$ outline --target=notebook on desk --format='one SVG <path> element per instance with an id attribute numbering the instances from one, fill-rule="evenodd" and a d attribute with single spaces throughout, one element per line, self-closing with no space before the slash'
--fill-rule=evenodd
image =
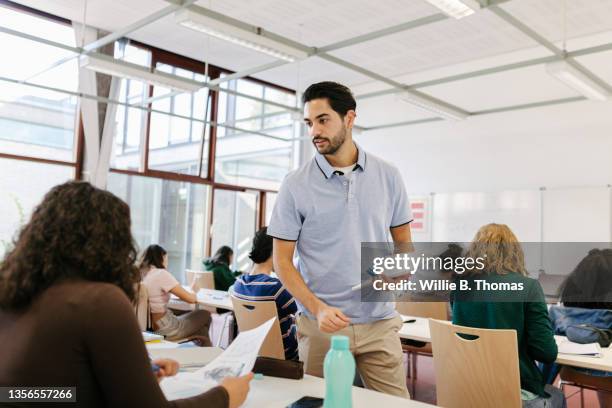
<path id="1" fill-rule="evenodd" d="M 579 355 L 597 357 L 602 357 L 601 349 L 598 343 L 592 343 L 582 344 L 569 341 L 567 338 L 560 338 L 556 338 L 559 353 L 575 355 Z"/>

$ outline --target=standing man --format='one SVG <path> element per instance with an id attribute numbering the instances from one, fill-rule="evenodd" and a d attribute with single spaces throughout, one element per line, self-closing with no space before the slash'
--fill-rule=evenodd
<path id="1" fill-rule="evenodd" d="M 303 94 L 304 120 L 317 151 L 314 158 L 287 176 L 281 186 L 267 233 L 275 238 L 273 254 L 275 270 L 286 287 L 299 302 L 301 313 L 297 321 L 300 359 L 305 362 L 306 373 L 323 377 L 323 359 L 329 348 L 331 335 L 335 334 L 348 335 L 359 372 L 367 388 L 390 394 L 409 398 L 404 375 L 401 343 L 397 333 L 403 324 L 392 302 L 361 302 L 360 291 L 351 289 L 361 283 L 360 260 L 362 242 L 388 242 L 391 235 L 395 244 L 409 244 L 411 240 L 409 224 L 412 218 L 404 185 L 397 169 L 360 148 L 352 141 L 352 130 L 356 114 L 356 102 L 350 90 L 341 84 L 330 82 L 321 82 L 310 86 Z M 297 270 L 292 261 L 296 246 L 299 257 Z"/>

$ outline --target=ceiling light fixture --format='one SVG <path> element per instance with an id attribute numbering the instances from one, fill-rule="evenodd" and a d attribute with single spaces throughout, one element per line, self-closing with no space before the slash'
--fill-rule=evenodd
<path id="1" fill-rule="evenodd" d="M 594 81 L 581 71 L 573 66 L 565 60 L 561 60 L 546 64 L 546 69 L 549 74 L 555 77 L 566 85 L 570 87 L 591 100 L 604 101 L 608 99 L 610 95 L 608 91 Z"/>
<path id="2" fill-rule="evenodd" d="M 183 78 L 170 74 L 158 71 L 151 71 L 147 68 L 139 65 L 119 60 L 103 54 L 95 53 L 80 56 L 80 67 L 85 68 L 101 73 L 128 79 L 138 80 L 146 83 L 184 92 L 194 92 L 202 88 L 204 84 L 199 82 Z"/>
<path id="3" fill-rule="evenodd" d="M 441 10 L 445 14 L 452 18 L 459 19 L 470 15 L 474 13 L 481 8 L 481 4 L 476 0 L 426 0 L 427 2 Z"/>
<path id="4" fill-rule="evenodd" d="M 469 115 L 467 112 L 430 100 L 424 96 L 407 92 L 400 92 L 396 94 L 399 99 L 421 109 L 434 114 L 439 117 L 457 121 L 466 119 Z"/>
<path id="5" fill-rule="evenodd" d="M 238 45 L 266 54 L 275 58 L 291 62 L 308 57 L 308 53 L 283 43 L 262 35 L 263 31 L 259 26 L 253 31 L 236 27 L 232 25 L 200 13 L 186 9 L 175 12 L 175 22 L 180 25 Z"/>

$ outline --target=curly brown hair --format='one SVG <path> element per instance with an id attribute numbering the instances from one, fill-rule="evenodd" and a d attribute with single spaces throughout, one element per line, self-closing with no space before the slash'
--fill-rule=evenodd
<path id="1" fill-rule="evenodd" d="M 140 276 L 134 264 L 137 253 L 130 229 L 130 213 L 128 205 L 111 193 L 94 187 L 90 183 L 73 181 L 56 186 L 47 193 L 42 201 L 34 210 L 29 223 L 22 228 L 13 248 L 0 265 L 0 309 L 16 309 L 27 307 L 40 294 L 56 282 L 65 279 L 76 279 L 112 283 L 121 288 L 132 301 L 134 297 L 134 287 Z"/>

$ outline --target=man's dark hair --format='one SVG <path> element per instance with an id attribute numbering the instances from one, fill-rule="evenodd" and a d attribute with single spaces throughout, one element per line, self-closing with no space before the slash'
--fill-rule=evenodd
<path id="1" fill-rule="evenodd" d="M 267 234 L 267 226 L 257 231 L 253 239 L 252 248 L 249 254 L 249 258 L 256 264 L 264 263 L 272 256 L 273 244 L 273 238 Z"/>
<path id="2" fill-rule="evenodd" d="M 356 110 L 356 102 L 349 88 L 339 83 L 328 81 L 311 84 L 305 91 L 302 96 L 302 102 L 305 104 L 310 101 L 316 99 L 327 99 L 332 109 L 336 112 L 343 118 L 349 110 Z"/>

